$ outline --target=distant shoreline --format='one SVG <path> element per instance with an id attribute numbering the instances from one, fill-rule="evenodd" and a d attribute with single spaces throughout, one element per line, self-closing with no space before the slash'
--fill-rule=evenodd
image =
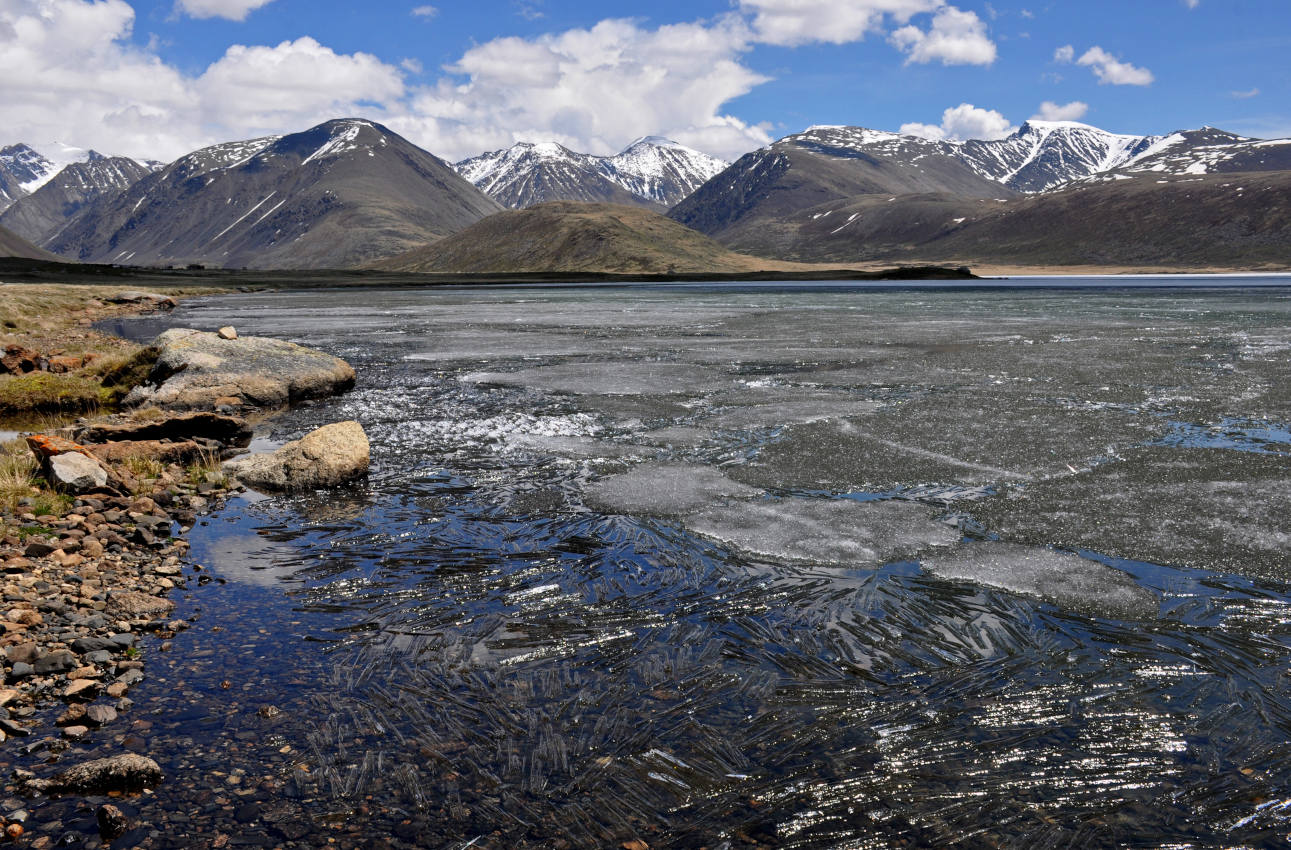
<path id="1" fill-rule="evenodd" d="M 197 285 L 235 289 L 295 289 L 324 287 L 395 288 L 454 286 L 613 286 L 626 284 L 827 283 L 882 283 L 907 284 L 926 281 L 947 286 L 963 285 L 986 288 L 1023 286 L 1025 281 L 1046 281 L 1048 286 L 1061 287 L 1064 281 L 1080 278 L 1104 279 L 1110 285 L 1140 285 L 1131 282 L 1166 278 L 1156 286 L 1181 285 L 1183 281 L 1220 281 L 1235 278 L 1269 279 L 1255 286 L 1283 286 L 1279 279 L 1291 277 L 1291 271 L 1219 269 L 1193 270 L 1158 270 L 1112 267 L 1050 267 L 980 266 L 975 269 L 923 264 L 874 269 L 821 268 L 804 271 L 773 270 L 738 273 L 633 274 L 574 272 L 539 272 L 484 274 L 439 274 L 354 270 L 267 270 L 167 269 L 38 261 L 16 258 L 0 258 L 0 283 L 128 283 L 141 286 Z"/>

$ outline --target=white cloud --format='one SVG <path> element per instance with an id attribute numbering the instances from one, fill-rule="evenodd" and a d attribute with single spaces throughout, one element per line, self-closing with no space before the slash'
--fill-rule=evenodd
<path id="1" fill-rule="evenodd" d="M 1149 70 L 1121 61 L 1100 47 L 1094 45 L 1076 61 L 1078 65 L 1091 67 L 1101 84 L 1146 86 L 1152 84 L 1155 78 Z"/>
<path id="2" fill-rule="evenodd" d="M 1049 101 L 1045 101 L 1040 106 L 1037 114 L 1033 116 L 1033 120 L 1037 119 L 1047 121 L 1079 121 L 1088 113 L 1089 105 L 1080 101 L 1075 101 L 1062 105 Z"/>
<path id="3" fill-rule="evenodd" d="M 367 53 L 340 55 L 311 38 L 305 37 L 271 47 L 234 45 L 195 82 L 203 114 L 220 116 L 221 123 L 254 134 L 302 129 L 322 121 L 359 112 L 365 103 L 394 103 L 405 93 L 401 72 Z"/>
<path id="4" fill-rule="evenodd" d="M 983 109 L 967 103 L 944 110 L 941 125 L 913 123 L 902 125 L 900 133 L 936 140 L 955 140 L 978 139 L 991 140 L 1003 138 L 1017 131 L 1017 127 L 998 111 Z"/>
<path id="5" fill-rule="evenodd" d="M 134 10 L 123 0 L 88 3 L 77 0 L 1 0 L 0 5 L 0 102 L 4 103 L 5 131 L 10 140 L 44 145 L 59 139 L 81 147 L 93 147 L 105 152 L 164 157 L 184 153 L 203 138 L 185 127 L 192 100 L 187 79 L 153 55 L 131 46 L 129 39 L 134 23 Z"/>
<path id="6" fill-rule="evenodd" d="M 1238 99 L 1250 99 L 1256 97 L 1261 93 L 1259 88 L 1251 88 L 1253 89 L 1242 91 L 1235 91 L 1231 92 L 1231 97 Z"/>
<path id="7" fill-rule="evenodd" d="M 236 21 L 243 21 L 250 12 L 268 4 L 271 0 L 177 0 L 176 9 L 195 18 L 211 18 L 218 17 Z"/>
<path id="8" fill-rule="evenodd" d="M 1200 6 L 1201 0 L 1182 0 L 1183 4 L 1189 9 L 1195 9 Z"/>
<path id="9" fill-rule="evenodd" d="M 996 45 L 987 37 L 985 24 L 974 12 L 960 10 L 954 7 L 946 7 L 935 13 L 930 30 L 926 32 L 913 25 L 909 25 L 893 32 L 889 40 L 899 49 L 907 53 L 907 62 L 926 63 L 936 60 L 945 65 L 991 65 L 997 56 Z"/>
<path id="10" fill-rule="evenodd" d="M 1063 64 L 1069 64 L 1075 61 L 1075 48 L 1071 45 L 1065 45 L 1056 49 L 1054 55 L 1054 61 Z"/>
<path id="11" fill-rule="evenodd" d="M 447 70 L 463 79 L 447 79 L 415 92 L 406 113 L 390 117 L 390 126 L 443 157 L 457 158 L 523 141 L 554 140 L 580 151 L 611 154 L 636 137 L 659 133 L 719 156 L 735 156 L 771 141 L 764 127 L 751 126 L 721 111 L 724 105 L 768 79 L 740 64 L 739 57 L 749 44 L 750 33 L 741 18 L 729 16 L 709 24 L 676 24 L 649 30 L 627 20 L 605 20 L 592 27 L 526 39 L 511 37 L 487 42 L 469 50 Z"/>
<path id="12" fill-rule="evenodd" d="M 739 9 L 754 14 L 752 25 L 759 41 L 771 44 L 793 46 L 817 42 L 840 44 L 862 40 L 868 33 L 881 31 L 886 17 L 890 17 L 900 24 L 906 24 L 913 15 L 933 12 L 945 6 L 944 0 L 799 0 L 738 0 Z"/>
<path id="13" fill-rule="evenodd" d="M 412 16 L 428 19 L 435 17 L 439 11 L 437 7 L 430 5 L 423 5 L 415 7 L 411 11 Z"/>

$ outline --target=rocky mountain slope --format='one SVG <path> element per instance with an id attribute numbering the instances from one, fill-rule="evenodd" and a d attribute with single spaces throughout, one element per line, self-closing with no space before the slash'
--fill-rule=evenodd
<path id="1" fill-rule="evenodd" d="M 87 162 L 69 164 L 29 195 L 20 198 L 0 215 L 0 224 L 37 245 L 50 241 L 60 229 L 87 205 L 102 197 L 116 194 L 156 169 L 126 157 L 109 157 L 90 151 Z"/>
<path id="2" fill-rule="evenodd" d="M 852 127 L 816 127 L 744 157 L 669 212 L 670 217 L 711 236 L 735 251 L 796 261 L 819 262 L 889 261 L 906 257 L 938 261 L 993 262 L 1009 256 L 1029 262 L 1059 262 L 1059 256 L 1098 258 L 1100 250 L 1072 243 L 1070 232 L 1103 233 L 1119 262 L 1166 262 L 1167 246 L 1188 247 L 1178 259 L 1183 265 L 1213 255 L 1215 264 L 1238 264 L 1245 249 L 1257 263 L 1291 262 L 1290 252 L 1267 243 L 1267 232 L 1276 232 L 1282 169 L 1291 169 L 1291 140 L 1259 141 L 1208 128 L 1157 137 L 1118 136 L 1083 124 L 1032 121 L 1001 141 L 948 142 Z M 1268 175 L 1268 195 L 1226 194 L 1208 183 L 1191 193 L 1174 185 L 1210 174 L 1234 174 L 1244 170 Z M 1232 220 L 1250 221 L 1253 232 L 1211 227 L 1198 199 L 1204 197 Z M 1054 243 L 1049 250 L 1032 243 L 1023 250 L 1012 238 L 1023 231 Z M 1120 184 L 1121 189 L 1072 196 L 1075 188 Z M 1054 228 L 1046 233 L 1025 223 L 1030 215 Z M 1100 217 L 1099 222 L 1079 222 L 1081 209 Z M 991 237 L 1001 245 L 999 256 L 988 251 Z M 960 236 L 960 231 L 984 234 L 979 240 Z M 1178 205 L 1184 214 L 1172 220 L 1168 213 Z M 1148 215 L 1156 202 L 1164 215 Z M 1272 216 L 1266 230 L 1259 216 Z M 1140 227 L 1146 216 L 1155 227 Z"/>
<path id="3" fill-rule="evenodd" d="M 961 222 L 944 222 L 942 231 L 903 252 L 903 257 L 943 261 L 957 259 L 975 264 L 1001 262 L 1035 265 L 1094 265 L 1193 268 L 1291 268 L 1291 171 L 1211 174 L 1168 178 L 1154 172 L 1148 177 L 1094 183 L 984 207 Z"/>
<path id="4" fill-rule="evenodd" d="M 934 195 L 955 198 L 1011 198 L 1016 192 L 982 175 L 949 153 L 941 144 L 914 137 L 854 128 L 816 128 L 781 140 L 768 148 L 747 154 L 669 211 L 669 217 L 734 247 L 759 249 L 782 223 L 799 214 L 862 196 L 883 196 L 883 200 L 915 195 Z"/>
<path id="5" fill-rule="evenodd" d="M 459 162 L 455 167 L 467 179 L 487 194 L 510 208 L 521 209 L 535 204 L 561 200 L 620 203 L 665 207 L 672 206 L 726 167 L 725 162 L 658 136 L 638 139 L 614 157 L 602 157 L 575 152 L 555 143 L 520 143 L 504 150 L 491 152 Z"/>
<path id="6" fill-rule="evenodd" d="M 6 229 L 0 226 L 0 258 L 11 258 L 34 259 L 50 261 L 59 259 Z"/>
<path id="7" fill-rule="evenodd" d="M 712 240 L 661 215 L 641 207 L 561 201 L 536 205 L 520 211 L 507 211 L 491 216 L 442 241 L 380 262 L 374 267 L 392 271 L 451 273 L 582 272 L 656 274 L 746 272 L 783 267 L 787 264 L 732 253 Z"/>
<path id="8" fill-rule="evenodd" d="M 301 133 L 212 146 L 184 157 L 118 194 L 90 204 L 44 247 L 66 258 L 90 261 L 138 265 L 201 265 L 232 268 L 345 268 L 395 254 L 451 234 L 502 208 L 456 174 L 451 166 L 380 125 L 361 119 L 332 120 Z"/>

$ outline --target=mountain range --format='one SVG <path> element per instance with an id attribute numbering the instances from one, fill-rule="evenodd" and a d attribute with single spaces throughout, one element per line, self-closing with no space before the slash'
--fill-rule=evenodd
<path id="1" fill-rule="evenodd" d="M 638 139 L 612 158 L 577 153 L 555 143 L 523 143 L 461 161 L 455 166 L 460 174 L 482 191 L 511 209 L 521 209 L 540 203 L 561 200 L 634 204 L 659 208 L 671 207 L 728 166 L 726 162 L 661 137 L 647 137 Z"/>
<path id="2" fill-rule="evenodd" d="M 0 150 L 0 226 L 14 238 L 72 260 L 148 266 L 198 265 L 231 268 L 349 268 L 403 255 L 436 270 L 550 268 L 587 270 L 598 261 L 628 268 L 641 256 L 660 268 L 739 267 L 722 254 L 734 251 L 775 268 L 769 261 L 850 264 L 897 262 L 1263 267 L 1291 267 L 1291 140 L 1255 140 L 1209 127 L 1150 137 L 1115 134 L 1074 122 L 1029 121 L 1003 139 L 959 141 L 918 137 L 857 127 L 818 126 L 785 138 L 728 164 L 661 137 L 643 137 L 609 158 L 578 153 L 554 143 L 522 143 L 450 165 L 375 122 L 340 118 L 299 133 L 214 145 L 165 165 L 62 148 L 52 157 L 20 143 Z M 676 228 L 604 204 L 634 206 L 673 218 Z M 509 219 L 496 213 L 539 205 L 539 214 Z"/>

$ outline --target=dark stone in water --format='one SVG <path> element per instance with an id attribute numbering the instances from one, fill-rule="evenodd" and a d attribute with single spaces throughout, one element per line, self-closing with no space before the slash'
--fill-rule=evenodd
<path id="1" fill-rule="evenodd" d="M 109 841 L 121 837 L 129 829 L 129 821 L 123 812 L 116 805 L 106 804 L 99 807 L 95 813 L 100 835 L 103 839 Z"/>

